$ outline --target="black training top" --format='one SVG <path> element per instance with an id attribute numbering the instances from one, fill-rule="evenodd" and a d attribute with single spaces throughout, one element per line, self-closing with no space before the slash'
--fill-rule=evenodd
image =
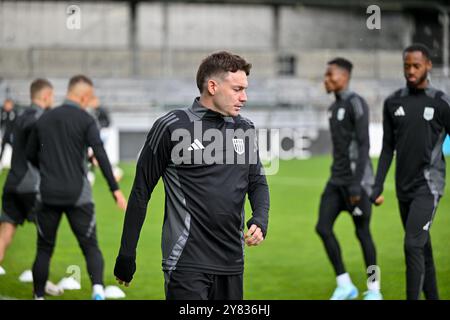
<path id="1" fill-rule="evenodd" d="M 244 206 L 247 193 L 253 210 L 252 217 L 247 223 L 247 227 L 255 223 L 266 234 L 268 225 L 269 193 L 265 175 L 259 159 L 254 126 L 250 121 L 240 116 L 234 117 L 225 117 L 201 106 L 196 99 L 191 107 L 183 110 L 175 110 L 158 119 L 151 128 L 137 163 L 136 174 L 125 217 L 120 253 L 121 256 L 135 257 L 139 234 L 146 215 L 147 205 L 153 190 L 162 175 L 165 188 L 165 211 L 162 235 L 162 262 L 163 270 L 170 271 L 175 269 L 216 274 L 239 274 L 243 272 L 244 256 L 244 231 L 245 221 Z"/>
<path id="2" fill-rule="evenodd" d="M 336 101 L 329 107 L 328 112 L 329 121 L 333 150 L 333 161 L 331 169 L 331 177 L 330 182 L 336 185 L 348 186 L 350 195 L 359 196 L 362 188 L 370 196 L 373 183 L 373 170 L 369 155 L 370 142 L 369 141 L 369 112 L 367 104 L 363 98 L 351 91 L 346 90 L 336 94 Z"/>
<path id="3" fill-rule="evenodd" d="M 395 151 L 396 155 L 396 183 L 397 197 L 401 200 L 407 200 L 414 196 L 416 192 L 430 192 L 436 195 L 443 195 L 445 183 L 445 162 L 442 150 L 442 145 L 446 136 L 450 131 L 450 98 L 440 91 L 430 87 L 423 89 L 414 89 L 406 87 L 396 91 L 385 100 L 383 114 L 383 146 L 378 167 L 372 200 L 376 199 L 383 192 L 383 184 Z"/>
<path id="4" fill-rule="evenodd" d="M 11 161 L 11 166 L 3 190 L 20 193 L 29 193 L 38 192 L 39 188 L 39 173 L 36 168 L 27 161 L 26 152 L 26 147 L 28 139 L 34 127 L 36 122 L 45 110 L 34 104 L 29 107 L 24 109 L 22 113 L 17 118 L 14 125 L 12 133 L 12 147 L 13 149 Z"/>

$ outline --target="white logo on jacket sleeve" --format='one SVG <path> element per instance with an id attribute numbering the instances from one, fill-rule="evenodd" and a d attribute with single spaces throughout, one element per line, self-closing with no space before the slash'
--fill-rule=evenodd
<path id="1" fill-rule="evenodd" d="M 245 152 L 245 148 L 243 139 L 233 139 L 233 143 L 234 149 L 235 150 L 237 154 L 241 155 Z"/>
<path id="2" fill-rule="evenodd" d="M 434 108 L 432 107 L 425 107 L 424 110 L 423 116 L 425 120 L 429 121 L 433 119 L 434 113 Z"/>
<path id="3" fill-rule="evenodd" d="M 338 121 L 342 121 L 344 118 L 345 114 L 345 110 L 344 108 L 340 108 L 339 110 L 338 108 L 337 117 Z"/>

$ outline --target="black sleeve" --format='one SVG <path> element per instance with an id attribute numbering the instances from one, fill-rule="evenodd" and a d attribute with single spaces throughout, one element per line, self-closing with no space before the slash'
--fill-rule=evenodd
<path id="1" fill-rule="evenodd" d="M 39 168 L 39 159 L 40 143 L 38 135 L 37 127 L 35 126 L 34 125 L 30 132 L 27 142 L 26 149 L 26 155 L 27 159 L 31 164 L 37 168 Z"/>
<path id="2" fill-rule="evenodd" d="M 87 144 L 91 147 L 98 162 L 101 170 L 109 186 L 111 193 L 119 189 L 119 187 L 114 177 L 111 165 L 103 145 L 97 125 L 94 119 L 89 116 L 89 123 L 87 128 L 86 137 Z"/>
<path id="3" fill-rule="evenodd" d="M 106 128 L 110 126 L 111 123 L 108 111 L 102 107 L 99 107 L 98 110 L 99 114 L 98 116 L 100 124 L 102 128 Z"/>
<path id="4" fill-rule="evenodd" d="M 372 194 L 370 198 L 374 202 L 383 191 L 383 185 L 394 155 L 395 145 L 395 141 L 394 130 L 392 120 L 387 108 L 388 104 L 385 100 L 383 111 L 383 144 L 381 154 L 379 159 L 375 182 Z"/>
<path id="5" fill-rule="evenodd" d="M 258 226 L 262 231 L 265 239 L 268 228 L 269 210 L 270 204 L 269 189 L 263 167 L 260 160 L 258 148 L 255 139 L 255 148 L 257 163 L 250 165 L 249 174 L 249 178 L 248 195 L 252 210 L 252 216 L 247 223 L 247 227 L 250 228 L 254 224 Z"/>
<path id="6" fill-rule="evenodd" d="M 5 126 L 5 131 L 3 135 L 2 141 L 2 145 L 9 144 L 11 145 L 12 143 L 12 135 L 14 128 L 15 123 L 14 122 L 10 122 L 9 124 Z"/>
<path id="7" fill-rule="evenodd" d="M 24 114 L 22 119 L 17 119 L 15 124 L 18 129 L 23 131 L 25 135 L 25 139 L 28 141 L 29 136 L 30 138 L 31 133 L 36 125 L 36 121 L 37 121 L 35 114 Z"/>
<path id="8" fill-rule="evenodd" d="M 441 117 L 440 117 L 447 134 L 449 134 L 450 136 L 450 96 L 446 95 L 447 94 L 442 93 L 440 97 L 440 98 L 442 102 L 442 107 L 440 111 Z"/>
<path id="9" fill-rule="evenodd" d="M 360 196 L 361 192 L 361 184 L 368 161 L 370 161 L 369 154 L 370 145 L 369 136 L 369 112 L 367 104 L 364 99 L 357 96 L 354 96 L 350 101 L 352 108 L 351 110 L 358 147 L 358 157 L 352 183 L 351 184 L 349 190 L 351 196 Z"/>
<path id="10" fill-rule="evenodd" d="M 154 188 L 162 175 L 170 160 L 171 144 L 169 130 L 163 126 L 160 128 L 160 120 L 157 120 L 150 131 L 143 147 L 137 163 L 135 177 L 129 199 L 125 216 L 120 249 L 119 256 L 126 257 L 135 257 L 137 244 L 139 239 L 141 229 L 144 222 L 147 210 L 147 206 Z"/>

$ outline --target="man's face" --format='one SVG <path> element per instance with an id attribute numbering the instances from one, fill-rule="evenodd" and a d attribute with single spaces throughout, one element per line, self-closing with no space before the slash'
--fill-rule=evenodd
<path id="1" fill-rule="evenodd" d="M 13 102 L 10 100 L 6 100 L 3 105 L 3 109 L 7 112 L 11 111 L 13 108 Z"/>
<path id="2" fill-rule="evenodd" d="M 97 96 L 93 96 L 93 97 L 90 102 L 89 105 L 90 108 L 96 109 L 100 106 L 100 102 L 98 97 Z"/>
<path id="3" fill-rule="evenodd" d="M 44 106 L 45 109 L 51 108 L 53 106 L 54 102 L 54 90 L 51 88 L 44 88 L 41 94 L 42 99 Z"/>
<path id="4" fill-rule="evenodd" d="M 213 81 L 214 83 L 210 85 L 208 89 L 213 96 L 212 99 L 214 105 L 221 114 L 234 117 L 237 116 L 247 100 L 246 90 L 248 86 L 247 76 L 245 72 L 239 69 L 237 72 L 229 72 L 220 79 L 215 80 L 211 79 L 208 81 Z"/>
<path id="5" fill-rule="evenodd" d="M 335 92 L 339 92 L 347 86 L 349 78 L 348 72 L 334 64 L 327 65 L 327 68 L 324 77 L 324 85 L 327 93 Z"/>
<path id="6" fill-rule="evenodd" d="M 404 75 L 408 86 L 415 88 L 420 87 L 426 85 L 427 81 L 428 73 L 432 68 L 432 64 L 430 60 L 419 51 L 414 51 L 412 52 L 406 52 L 403 57 L 404 67 Z"/>
<path id="7" fill-rule="evenodd" d="M 94 90 L 92 86 L 90 86 L 86 85 L 86 89 L 85 87 L 80 97 L 80 104 L 82 108 L 86 108 L 89 107 L 94 97 Z"/>

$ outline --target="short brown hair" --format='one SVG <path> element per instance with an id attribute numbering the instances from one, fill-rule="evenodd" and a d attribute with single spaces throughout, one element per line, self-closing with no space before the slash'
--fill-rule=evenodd
<path id="1" fill-rule="evenodd" d="M 206 80 L 210 77 L 214 75 L 218 75 L 229 72 L 236 72 L 240 70 L 245 71 L 246 75 L 249 75 L 252 65 L 245 60 L 239 56 L 225 51 L 221 51 L 210 55 L 203 60 L 199 67 L 196 78 L 197 86 L 202 94 Z"/>
<path id="2" fill-rule="evenodd" d="M 84 83 L 90 85 L 88 86 L 93 86 L 93 83 L 91 79 L 84 75 L 83 75 L 79 74 L 81 75 L 76 75 L 72 77 L 69 81 L 68 88 L 69 91 L 76 85 L 79 83 Z"/>
<path id="3" fill-rule="evenodd" d="M 38 94 L 45 88 L 53 88 L 52 84 L 46 79 L 38 78 L 33 81 L 30 86 L 30 95 L 31 99 L 35 99 Z"/>

